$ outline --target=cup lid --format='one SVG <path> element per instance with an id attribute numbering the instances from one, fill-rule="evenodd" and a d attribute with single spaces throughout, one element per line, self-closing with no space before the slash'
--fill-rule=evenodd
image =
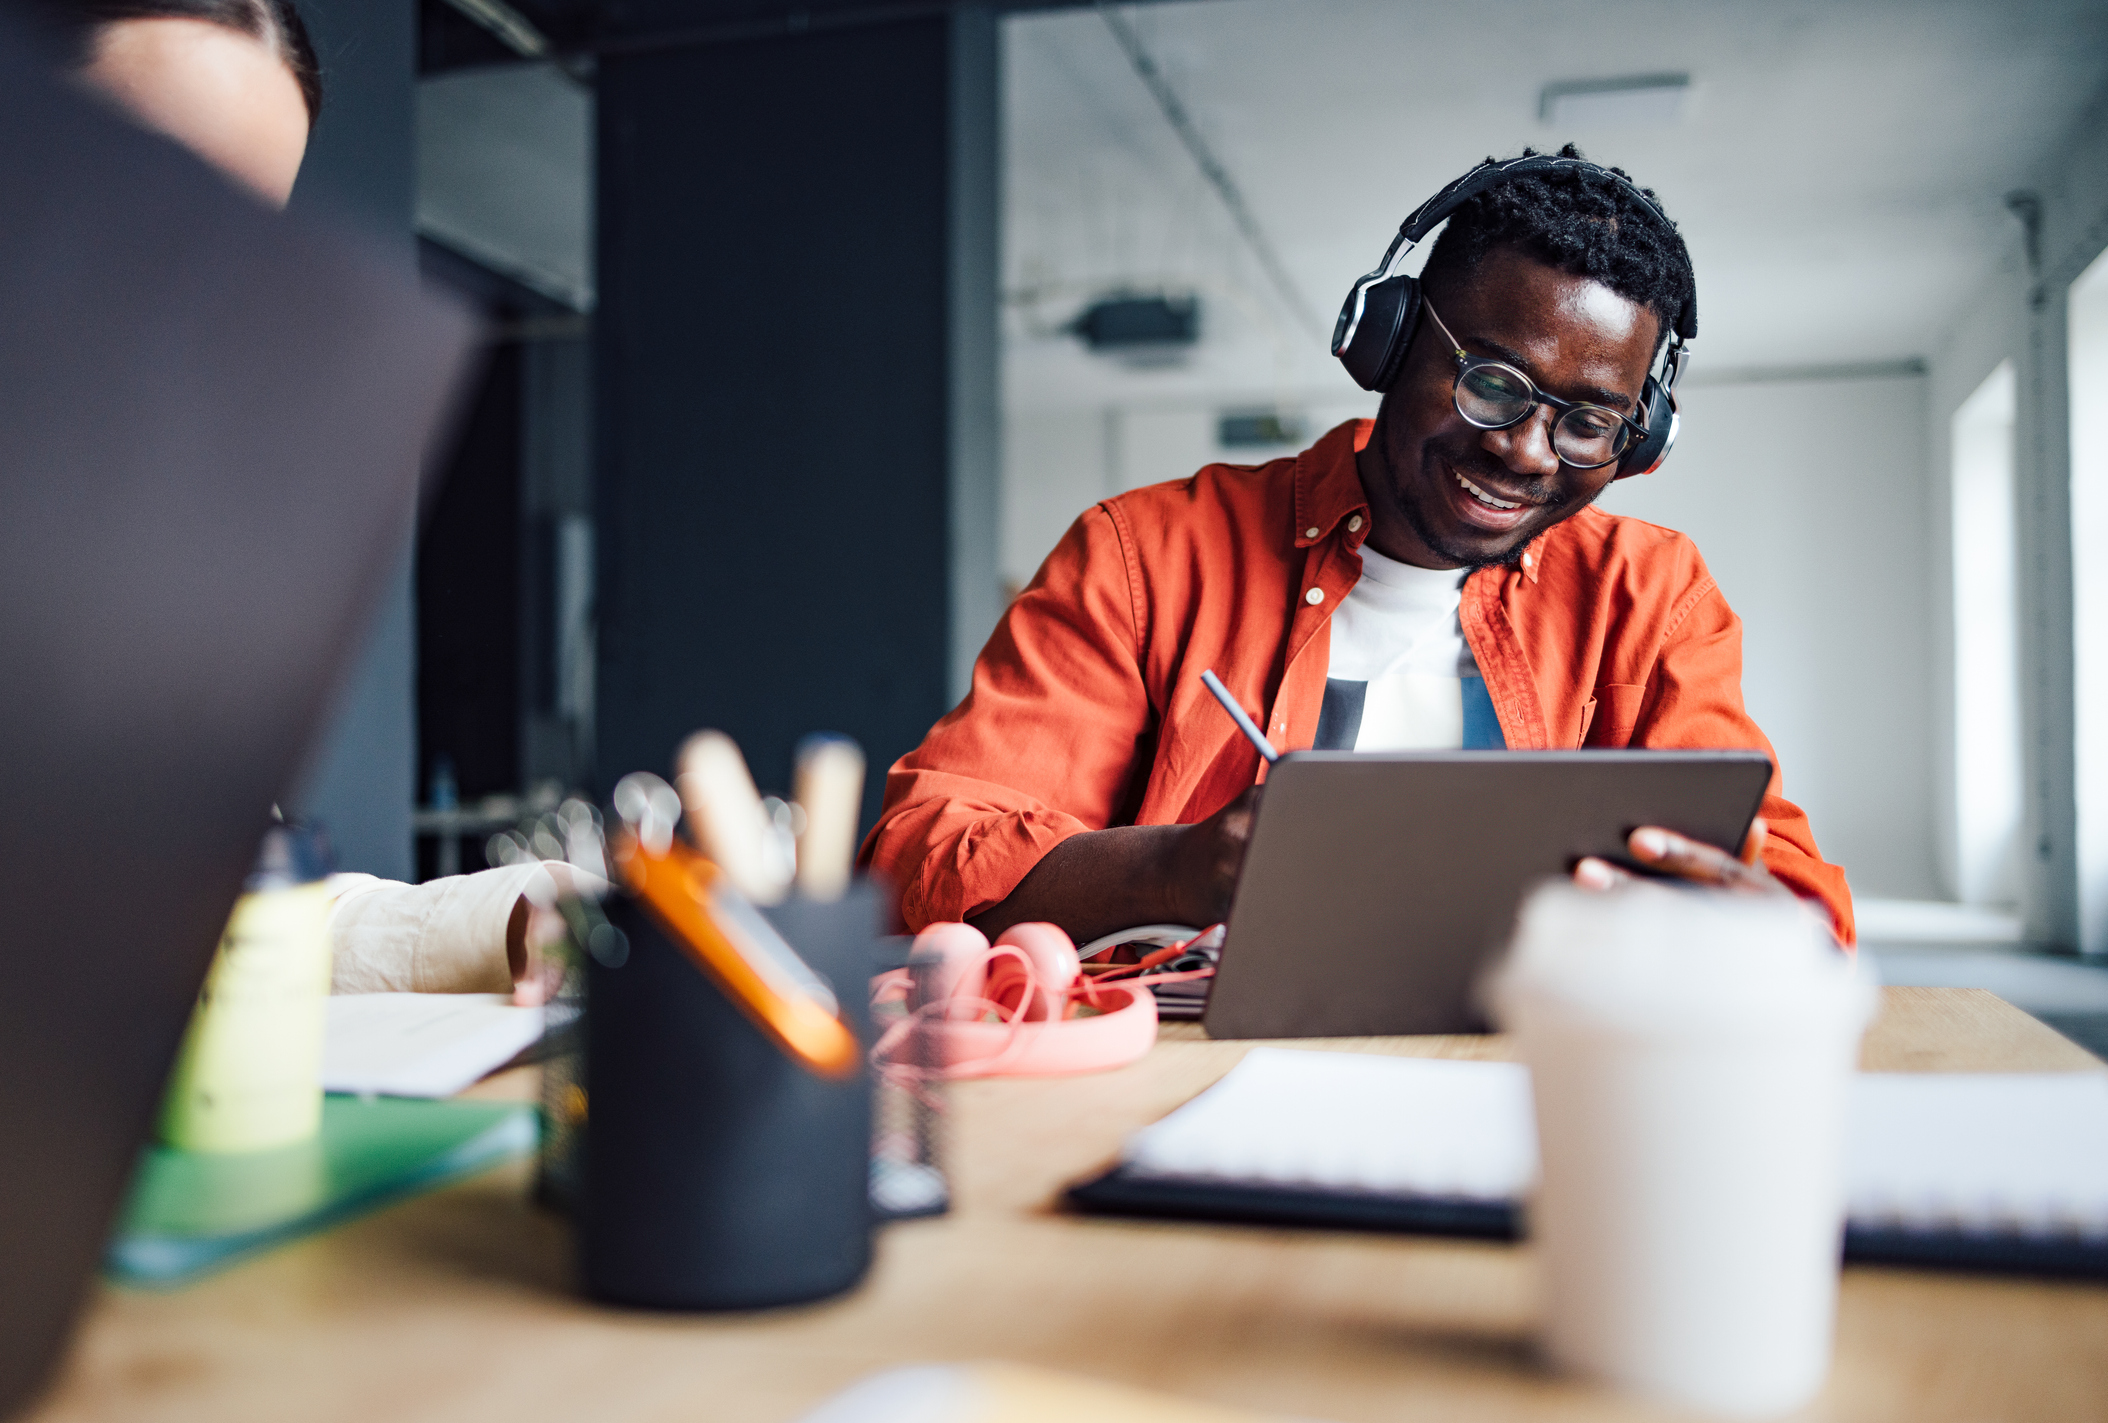
<path id="1" fill-rule="evenodd" d="M 1497 1021 L 1511 1028 L 1534 1010 L 1552 1012 L 1574 1023 L 1651 1037 L 1730 1034 L 1789 1035 L 1796 1030 L 1862 1029 L 1874 1009 L 1876 985 L 1870 969 L 1839 948 L 1814 913 L 1789 896 L 1748 894 L 1638 882 L 1605 891 L 1585 890 L 1566 882 L 1550 882 L 1533 893 L 1523 906 L 1509 951 L 1488 982 L 1488 1005 Z"/>

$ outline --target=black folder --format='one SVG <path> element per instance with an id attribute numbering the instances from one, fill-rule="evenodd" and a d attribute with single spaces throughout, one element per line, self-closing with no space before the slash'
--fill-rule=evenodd
<path id="1" fill-rule="evenodd" d="M 1340 1229 L 1513 1241 L 1525 1237 L 1524 1212 L 1517 1203 L 1429 1196 L 1279 1187 L 1249 1183 L 1154 1176 L 1118 1166 L 1067 1190 L 1065 1200 L 1085 1213 L 1221 1222 L 1272 1227 Z M 1910 1230 L 1848 1224 L 1843 1237 L 1843 1259 L 1848 1263 L 1906 1266 L 2071 1278 L 2108 1279 L 2108 1240 L 2075 1236 L 2026 1235 L 1988 1232 Z"/>

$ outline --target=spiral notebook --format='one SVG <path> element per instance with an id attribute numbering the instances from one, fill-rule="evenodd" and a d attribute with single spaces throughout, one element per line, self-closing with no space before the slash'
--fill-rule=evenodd
<path id="1" fill-rule="evenodd" d="M 1537 1171 L 1529 1076 L 1520 1065 L 1257 1048 L 1213 1088 L 1129 1138 L 1117 1167 L 1067 1193 L 1074 1206 L 1097 1212 L 1511 1238 L 1522 1234 L 1521 1203 Z M 1854 1081 L 1847 1146 L 1846 1259 L 2108 1278 L 2108 1072 L 2047 1074 L 1860 1074 Z"/>

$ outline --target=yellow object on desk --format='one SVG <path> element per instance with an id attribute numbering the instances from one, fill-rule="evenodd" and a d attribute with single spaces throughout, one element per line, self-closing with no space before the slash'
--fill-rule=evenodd
<path id="1" fill-rule="evenodd" d="M 313 1138 L 320 1124 L 323 1034 L 332 967 L 328 925 L 332 902 L 320 875 L 309 880 L 291 867 L 298 855 L 274 855 L 268 839 L 265 860 L 232 913 L 186 1031 L 162 1110 L 158 1136 L 165 1144 L 194 1152 L 235 1153 L 280 1147 Z M 275 837 L 295 834 L 281 825 L 270 833 Z"/>

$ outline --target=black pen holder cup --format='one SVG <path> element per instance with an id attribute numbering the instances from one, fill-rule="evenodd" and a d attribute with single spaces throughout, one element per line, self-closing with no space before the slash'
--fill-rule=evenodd
<path id="1" fill-rule="evenodd" d="M 871 1264 L 873 1217 L 869 1200 L 871 1089 L 868 1066 L 846 1079 L 823 1079 L 790 1057 L 738 1008 L 640 903 L 618 892 L 605 901 L 608 917 L 629 943 L 618 964 L 589 960 L 585 1033 L 587 1113 L 578 1236 L 582 1285 L 589 1296 L 613 1304 L 681 1310 L 739 1310 L 791 1305 L 835 1295 L 856 1285 Z M 861 883 L 836 903 L 795 900 L 764 912 L 786 940 L 834 987 L 858 1040 L 868 1048 L 868 987 L 880 925 L 880 896 Z"/>

